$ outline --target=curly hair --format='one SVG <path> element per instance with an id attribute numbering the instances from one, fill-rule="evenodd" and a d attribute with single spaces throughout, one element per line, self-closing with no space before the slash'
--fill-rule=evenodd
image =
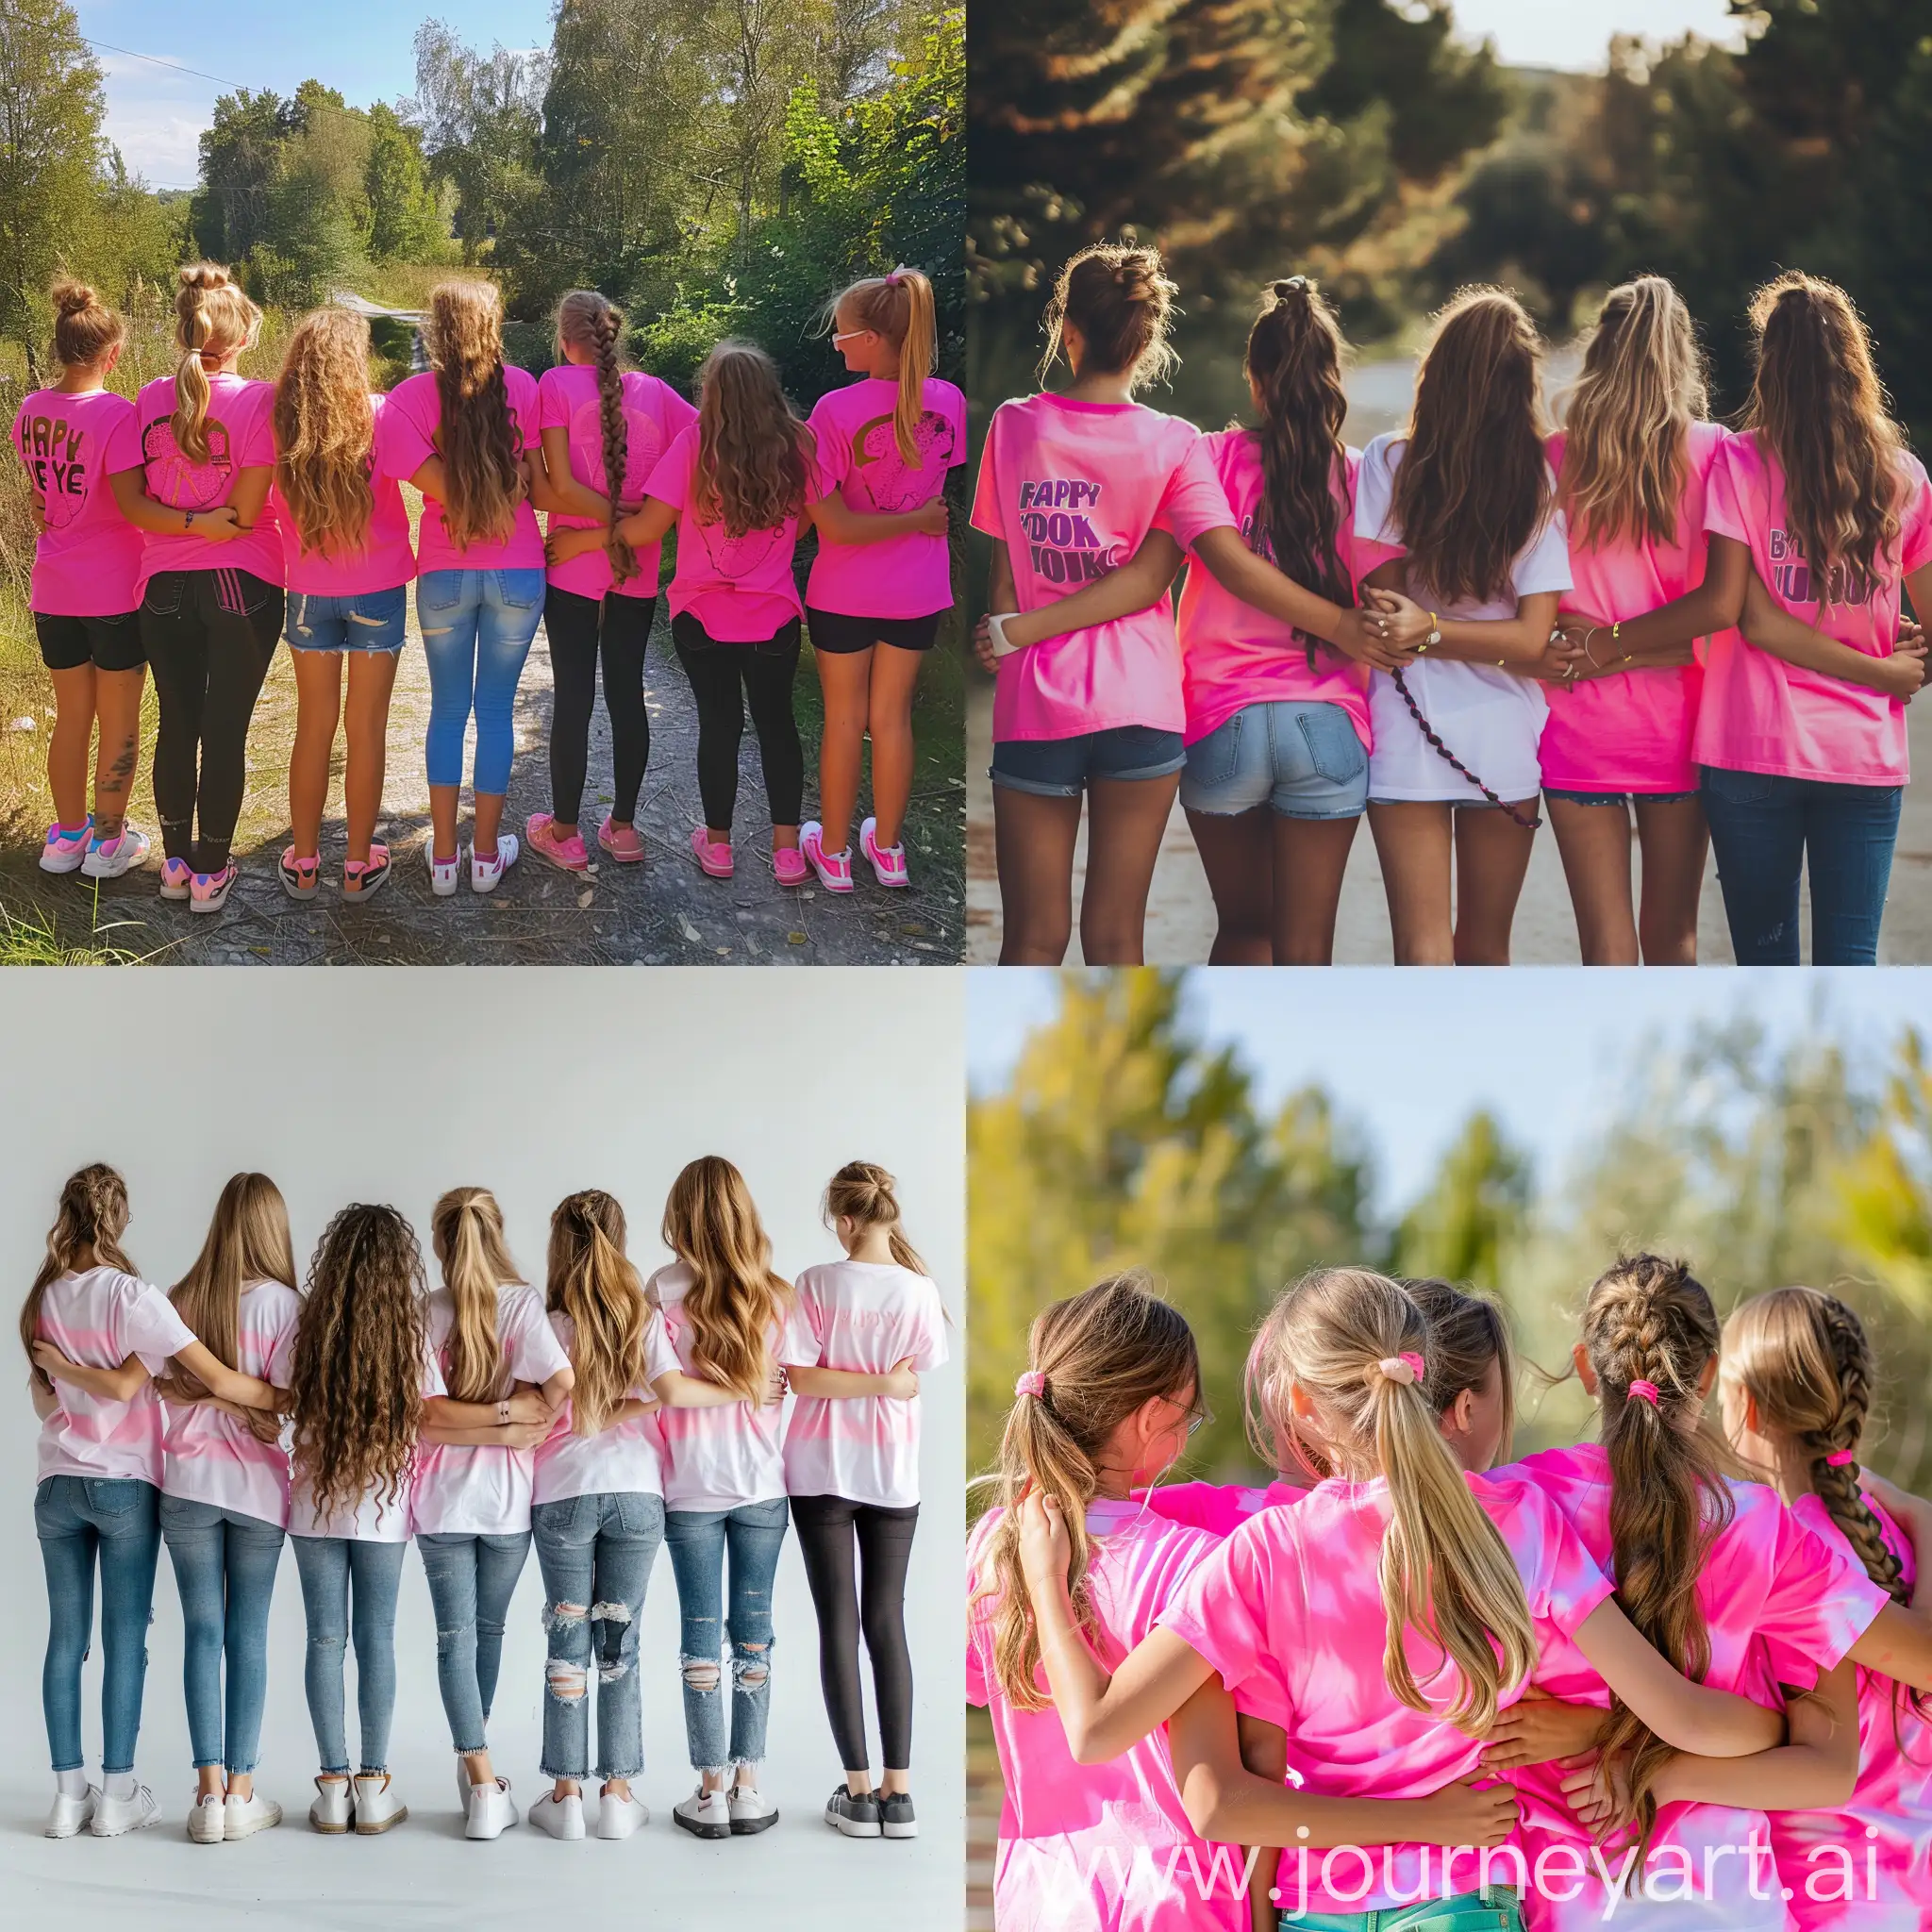
<path id="1" fill-rule="evenodd" d="M 693 509 L 699 523 L 722 525 L 728 538 L 739 539 L 753 531 L 777 528 L 804 509 L 815 449 L 809 429 L 796 418 L 786 396 L 776 364 L 765 351 L 749 342 L 727 339 L 714 346 L 700 374 L 699 446 Z"/>
<path id="2" fill-rule="evenodd" d="M 639 1273 L 626 1255 L 626 1223 L 621 1205 L 609 1193 L 591 1189 L 569 1196 L 553 1211 L 547 1257 L 547 1307 L 571 1319 L 573 1333 L 569 1351 L 575 1380 L 571 1394 L 573 1433 L 582 1436 L 598 1434 L 632 1390 L 646 1385 L 645 1339 L 651 1313 Z"/>
<path id="3" fill-rule="evenodd" d="M 638 574 L 639 562 L 634 549 L 619 531 L 619 501 L 628 463 L 628 432 L 623 396 L 625 315 L 598 291 L 577 290 L 566 293 L 559 302 L 555 324 L 559 346 L 583 348 L 592 353 L 599 397 L 604 470 L 612 513 L 605 544 L 616 580 L 621 584 Z"/>
<path id="4" fill-rule="evenodd" d="M 365 547 L 375 503 L 370 475 L 375 418 L 369 392 L 368 363 L 371 338 L 367 321 L 343 308 L 328 307 L 304 315 L 292 334 L 275 386 L 273 424 L 276 452 L 275 479 L 304 549 L 316 553 L 352 554 Z"/>
<path id="5" fill-rule="evenodd" d="M 108 1265 L 133 1275 L 137 1271 L 119 1242 L 129 1217 L 127 1190 L 122 1175 L 108 1164 L 95 1162 L 79 1169 L 62 1185 L 55 1224 L 46 1236 L 45 1256 L 24 1302 L 19 1321 L 19 1337 L 31 1365 L 33 1345 L 39 1338 L 39 1317 L 48 1287 L 72 1271 L 84 1251 L 92 1251 L 96 1265 Z M 52 1391 L 52 1380 L 36 1365 L 31 1366 L 31 1378 L 44 1391 Z"/>
<path id="6" fill-rule="evenodd" d="M 439 447 L 445 472 L 444 525 L 458 549 L 509 540 L 524 490 L 523 451 L 508 400 L 505 373 L 501 298 L 494 285 L 484 281 L 453 281 L 440 284 L 431 291 L 426 335 L 435 367 L 441 415 Z"/>

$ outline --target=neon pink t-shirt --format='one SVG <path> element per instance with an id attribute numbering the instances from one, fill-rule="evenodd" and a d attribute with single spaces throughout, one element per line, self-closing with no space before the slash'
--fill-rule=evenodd
<path id="1" fill-rule="evenodd" d="M 662 1462 L 657 1415 L 649 1413 L 610 1424 L 592 1436 L 575 1433 L 573 1405 L 567 1397 L 552 1433 L 535 1449 L 532 1503 L 540 1505 L 582 1495 L 622 1493 L 663 1494 Z M 661 1314 L 652 1309 L 644 1331 L 645 1386 L 632 1388 L 626 1394 L 633 1399 L 656 1401 L 650 1383 L 680 1366 L 669 1344 Z M 547 1318 L 559 1346 L 568 1354 L 574 1341 L 574 1323 L 568 1314 L 553 1310 Z"/>
<path id="2" fill-rule="evenodd" d="M 928 376 L 923 390 L 924 409 L 913 435 L 919 460 L 908 466 L 899 448 L 894 429 L 898 383 L 868 377 L 822 395 L 809 417 L 828 487 L 837 490 L 849 508 L 864 515 L 915 511 L 941 493 L 949 469 L 966 461 L 965 400 L 960 391 L 949 382 Z M 837 544 L 822 530 L 808 583 L 807 604 L 826 612 L 887 619 L 916 618 L 950 608 L 953 602 L 948 538 L 913 532 L 870 544 Z"/>
<path id="3" fill-rule="evenodd" d="M 281 1441 L 263 1442 L 239 1421 L 210 1405 L 184 1405 L 163 1402 L 163 1494 L 208 1504 L 285 1528 L 288 1511 L 289 1457 Z M 302 1299 L 291 1286 L 265 1279 L 246 1286 L 240 1296 L 236 1332 L 236 1369 L 284 1390 L 289 1386 Z"/>
<path id="4" fill-rule="evenodd" d="M 309 1483 L 299 1457 L 291 1455 L 288 1524 L 290 1535 L 349 1541 L 400 1543 L 410 1539 L 410 1498 L 415 1469 L 424 1451 L 418 1447 L 393 1498 L 379 1484 L 362 1493 L 352 1509 L 340 1504 L 325 1515 L 318 1513 Z M 425 1401 L 447 1393 L 436 1357 L 425 1342 L 420 1391 Z"/>
<path id="5" fill-rule="evenodd" d="M 1179 1799 L 1164 1726 L 1104 1765 L 1076 1764 L 1056 1709 L 1016 1710 L 1000 1692 L 992 1667 L 994 1598 L 974 1599 L 993 1578 L 976 1574 L 1001 1511 L 995 1508 L 976 1523 L 968 1543 L 967 1700 L 989 1708 L 1005 1788 L 994 1877 L 994 1919 L 1001 1932 L 1059 1932 L 1074 1926 L 1099 1932 L 1247 1932 L 1241 1851 L 1207 1845 L 1193 1831 Z M 1087 1583 L 1099 1631 L 1098 1653 L 1111 1670 L 1152 1631 L 1162 1611 L 1214 1546 L 1211 1538 L 1125 1502 L 1095 1501 L 1087 1511 L 1091 1553 Z"/>
<path id="6" fill-rule="evenodd" d="M 1372 746 L 1368 691 L 1370 672 L 1320 641 L 1310 640 L 1236 597 L 1195 560 L 1188 570 L 1179 604 L 1178 624 L 1187 718 L 1185 736 L 1190 744 L 1208 735 L 1247 705 L 1282 701 L 1333 703 L 1344 711 L 1365 749 Z M 1274 563 L 1272 541 L 1261 521 L 1264 482 L 1258 445 L 1252 431 L 1229 428 L 1203 438 L 1243 541 L 1257 555 Z M 1332 484 L 1338 510 L 1337 552 L 1352 585 L 1354 581 L 1354 487 L 1360 454 L 1351 448 L 1339 457 Z"/>
<path id="7" fill-rule="evenodd" d="M 618 501 L 634 505 L 642 502 L 646 485 L 662 455 L 684 428 L 697 420 L 697 410 L 670 385 L 642 372 L 627 371 L 620 378 L 626 434 L 625 475 Z M 608 496 L 610 491 L 605 466 L 601 396 L 594 368 L 568 363 L 547 369 L 538 380 L 540 427 L 568 430 L 571 475 L 592 491 Z M 559 589 L 597 600 L 611 592 L 643 599 L 657 596 L 659 585 L 661 543 L 637 551 L 638 571 L 622 584 L 616 584 L 608 553 L 600 548 L 548 568 L 548 582 Z M 591 519 L 552 512 L 552 528 L 596 528 Z"/>
<path id="8" fill-rule="evenodd" d="M 377 425 L 375 458 L 377 472 L 393 479 L 408 480 L 439 450 L 442 408 L 435 371 L 411 375 L 391 391 Z M 442 505 L 425 496 L 418 536 L 418 571 L 545 569 L 544 544 L 534 509 L 526 495 L 516 507 L 513 533 L 506 542 L 478 542 L 466 549 L 458 547 L 446 530 Z M 536 380 L 524 370 L 506 363 L 504 370 L 507 399 L 520 452 L 541 448 L 541 426 Z"/>
<path id="9" fill-rule="evenodd" d="M 1560 790 L 1649 793 L 1694 791 L 1699 782 L 1690 746 L 1703 672 L 1696 664 L 1640 669 L 1566 685 L 1545 685 L 1550 709 L 1538 748 L 1545 786 Z M 1668 543 L 1624 538 L 1601 548 L 1584 548 L 1573 525 L 1568 532 L 1573 588 L 1563 603 L 1613 624 L 1633 619 L 1675 600 L 1703 582 L 1707 547 L 1705 524 L 1708 478 L 1727 432 L 1719 425 L 1699 423 L 1690 425 L 1685 476 L 1676 529 Z M 1559 431 L 1547 441 L 1548 462 L 1560 480 L 1566 435 Z M 1607 647 L 1607 639 L 1591 640 L 1600 656 Z"/>
<path id="10" fill-rule="evenodd" d="M 1904 701 L 1796 666 L 1751 647 L 1734 628 L 1710 639 L 1694 739 L 1694 756 L 1701 765 L 1832 782 L 1897 786 L 1909 780 L 1909 761 Z M 1890 656 L 1895 646 L 1903 578 L 1932 561 L 1932 497 L 1924 467 L 1910 455 L 1901 455 L 1900 537 L 1880 581 L 1854 599 L 1821 605 L 1809 567 L 1788 525 L 1782 469 L 1755 432 L 1727 438 L 1712 473 L 1706 515 L 1706 530 L 1747 544 L 1756 573 L 1775 602 L 1799 621 L 1870 657 Z"/>
<path id="11" fill-rule="evenodd" d="M 228 504 L 242 470 L 273 468 L 275 458 L 272 428 L 273 384 L 218 372 L 208 377 L 210 394 L 206 426 L 209 454 L 205 463 L 191 463 L 177 446 L 171 423 L 177 400 L 175 377 L 165 375 L 144 385 L 136 396 L 133 413 L 118 424 L 107 453 L 109 474 L 142 469 L 145 493 L 156 502 L 174 508 L 204 511 Z M 284 581 L 283 542 L 272 501 L 247 533 L 215 542 L 193 534 L 144 534 L 140 590 L 157 574 L 223 569 L 243 571 L 276 586 Z"/>
<path id="12" fill-rule="evenodd" d="M 362 546 L 352 554 L 307 550 L 278 485 L 271 492 L 284 538 L 289 591 L 318 597 L 348 597 L 402 587 L 415 578 L 416 565 L 408 513 L 397 479 L 376 468 L 376 443 L 372 443 L 369 467 L 374 501 L 371 522 Z M 370 398 L 378 441 L 382 418 L 390 398 L 376 393 Z"/>
<path id="13" fill-rule="evenodd" d="M 136 608 L 143 534 L 123 519 L 108 481 L 108 453 L 117 429 L 135 416 L 132 402 L 107 389 L 70 395 L 55 390 L 38 390 L 25 396 L 11 426 L 14 446 L 44 505 L 45 528 L 37 538 L 30 592 L 30 607 L 40 614 L 85 616 L 122 614 Z"/>
<path id="14" fill-rule="evenodd" d="M 159 1289 L 108 1266 L 67 1274 L 48 1285 L 42 1301 L 35 1335 L 81 1366 L 117 1369 L 131 1356 L 139 1356 L 152 1375 L 162 1373 L 171 1357 L 196 1340 Z M 37 1475 L 139 1479 L 159 1487 L 162 1471 L 161 1407 L 150 1381 L 126 1403 L 95 1397 L 71 1382 L 53 1381 L 57 1406 L 41 1425 Z"/>
<path id="15" fill-rule="evenodd" d="M 1182 1484 L 1158 1484 L 1143 1493 L 1147 1507 L 1164 1519 L 1205 1530 L 1218 1540 L 1224 1539 L 1249 1518 L 1264 1509 L 1292 1505 L 1305 1498 L 1308 1491 L 1277 1481 L 1263 1488 L 1216 1484 L 1203 1481 Z"/>
<path id="16" fill-rule="evenodd" d="M 943 1305 L 932 1280 L 898 1264 L 845 1260 L 804 1270 L 795 1282 L 798 1310 L 816 1340 L 818 1352 L 811 1366 L 859 1373 L 886 1374 L 907 1357 L 921 1374 L 948 1359 Z M 835 1399 L 799 1396 L 794 1404 L 783 1444 L 786 1486 L 790 1495 L 827 1495 L 881 1507 L 909 1507 L 919 1501 L 920 1400 L 872 1396 Z"/>
<path id="17" fill-rule="evenodd" d="M 1188 550 L 1208 530 L 1236 525 L 1206 441 L 1192 424 L 1133 403 L 1102 404 L 1042 393 L 1001 404 L 992 418 L 977 479 L 972 519 L 974 526 L 1005 544 L 1011 565 L 1018 610 L 1039 610 L 1130 560 L 1152 530 L 1163 530 Z M 1143 610 L 1017 652 L 999 660 L 993 719 L 994 741 L 1054 740 L 1131 725 L 1180 732 L 1187 725 L 1179 647 L 1171 603 L 1164 596 Z"/>
<path id="18" fill-rule="evenodd" d="M 1398 1701 L 1385 1680 L 1383 1661 L 1388 1627 L 1376 1573 L 1390 1508 L 1385 1479 L 1360 1483 L 1333 1479 L 1316 1486 L 1294 1507 L 1261 1509 L 1221 1542 L 1158 1619 L 1218 1670 L 1240 1709 L 1286 1730 L 1290 1757 L 1309 1793 L 1386 1799 L 1422 1797 L 1475 1769 L 1482 1742 Z M 1555 1507 L 1529 1486 L 1471 1475 L 1470 1490 L 1502 1533 L 1524 1584 L 1540 1647 L 1576 1628 L 1612 1590 Z M 1385 1908 L 1444 1887 L 1439 1857 L 1413 1843 L 1382 1847 L 1365 1873 L 1361 1857 L 1341 1857 L 1325 1869 L 1322 1853 L 1285 1852 L 1278 1868 L 1283 1907 L 1349 1912 Z M 1451 1690 L 1439 1650 L 1412 1629 L 1404 1639 L 1416 1677 L 1446 1705 Z M 1476 1876 L 1466 1869 L 1455 1890 L 1473 1888 Z M 1524 1692 L 1521 1685 L 1503 1696 L 1506 1707 Z M 1507 1879 L 1507 1860 L 1493 1877 Z"/>

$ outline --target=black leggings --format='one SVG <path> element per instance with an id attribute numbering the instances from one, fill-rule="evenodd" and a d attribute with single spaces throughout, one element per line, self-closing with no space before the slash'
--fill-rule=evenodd
<path id="1" fill-rule="evenodd" d="M 873 1669 L 884 1771 L 909 1769 L 913 1676 L 904 1625 L 905 1581 L 918 1518 L 918 1507 L 890 1508 L 855 1503 L 834 1496 L 793 1496 L 790 1503 L 819 1624 L 822 1690 L 843 1770 L 869 1770 L 858 1660 L 861 1629 Z M 855 1541 L 861 1580 L 855 1584 Z"/>
<path id="2" fill-rule="evenodd" d="M 226 568 L 158 573 L 149 580 L 140 610 L 141 637 L 154 677 L 159 710 L 153 762 L 153 790 L 165 854 L 204 874 L 219 873 L 227 863 L 245 789 L 245 747 L 253 711 L 279 640 L 286 603 L 283 589 L 243 571 Z"/>
<path id="3" fill-rule="evenodd" d="M 561 824 L 576 824 L 581 808 L 600 648 L 602 653 L 604 700 L 612 736 L 613 818 L 621 824 L 632 823 L 648 759 L 649 727 L 642 687 L 645 652 L 657 600 L 613 593 L 598 600 L 552 586 L 546 591 L 545 617 L 555 691 L 550 743 L 550 766 L 554 814 Z"/>
<path id="4" fill-rule="evenodd" d="M 691 686 L 699 715 L 698 772 L 701 799 L 708 827 L 727 832 L 731 827 L 737 794 L 739 751 L 747 702 L 758 742 L 772 824 L 797 825 L 803 813 L 804 755 L 792 705 L 792 689 L 800 655 L 801 625 L 795 618 L 767 641 L 723 642 L 712 640 L 688 611 L 673 618 L 674 641 Z"/>

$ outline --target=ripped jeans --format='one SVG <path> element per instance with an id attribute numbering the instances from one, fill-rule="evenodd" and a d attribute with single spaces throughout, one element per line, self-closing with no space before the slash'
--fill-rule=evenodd
<path id="1" fill-rule="evenodd" d="M 639 1492 L 586 1493 L 534 1506 L 532 1514 L 533 1536 L 544 1587 L 548 1641 L 541 1771 L 545 1777 L 583 1782 L 589 1773 L 590 1666 L 597 1666 L 598 1778 L 633 1778 L 643 1770 L 637 1631 L 652 1566 L 664 1534 L 665 1513 L 661 1496 Z"/>
<path id="2" fill-rule="evenodd" d="M 681 1615 L 680 1660 L 687 1737 L 692 1766 L 701 1773 L 722 1773 L 734 1765 L 755 1765 L 763 1759 L 769 1713 L 772 1588 L 789 1520 L 788 1499 L 779 1497 L 722 1511 L 667 1511 L 664 1535 L 677 1584 Z M 726 1735 L 721 1656 L 728 1636 L 732 1690 L 728 1744 Z M 724 1580 L 728 1559 L 728 1610 Z"/>

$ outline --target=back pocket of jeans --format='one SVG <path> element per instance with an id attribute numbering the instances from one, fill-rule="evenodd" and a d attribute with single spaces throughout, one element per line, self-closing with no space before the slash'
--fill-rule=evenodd
<path id="1" fill-rule="evenodd" d="M 1359 776 L 1367 766 L 1367 755 L 1348 717 L 1339 707 L 1324 703 L 1301 709 L 1296 719 L 1317 773 L 1331 783 L 1347 784 Z"/>
<path id="2" fill-rule="evenodd" d="M 1775 782 L 1773 774 L 1714 767 L 1706 767 L 1706 788 L 1724 803 L 1743 807 L 1766 805 L 1773 797 Z"/>
<path id="3" fill-rule="evenodd" d="M 178 612 L 181 600 L 181 575 L 177 573 L 160 573 L 151 577 L 144 591 L 140 609 L 143 612 L 160 617 L 173 616 Z"/>
<path id="4" fill-rule="evenodd" d="M 1242 715 L 1238 712 L 1206 737 L 1187 748 L 1186 773 L 1191 787 L 1214 791 L 1228 784 L 1239 770 Z"/>

